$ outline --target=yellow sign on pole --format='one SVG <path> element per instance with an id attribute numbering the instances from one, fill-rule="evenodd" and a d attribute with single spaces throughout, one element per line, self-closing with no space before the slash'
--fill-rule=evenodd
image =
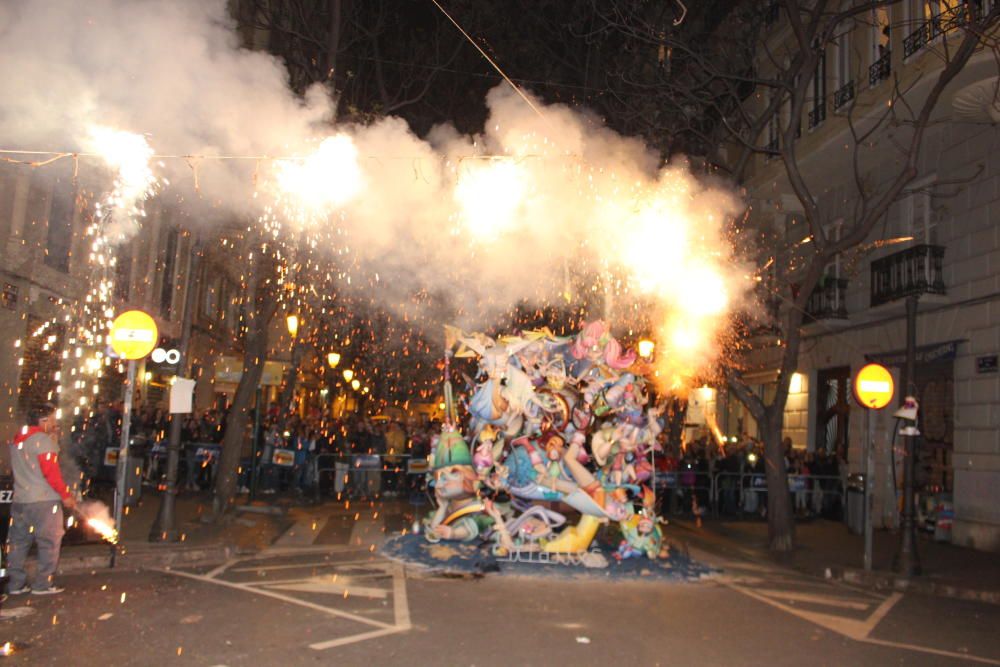
<path id="1" fill-rule="evenodd" d="M 115 352 L 123 358 L 129 360 L 137 360 L 145 357 L 156 347 L 158 340 L 158 328 L 152 317 L 143 311 L 131 310 L 121 314 L 113 321 L 110 337 L 111 346 Z"/>
<path id="2" fill-rule="evenodd" d="M 894 382 L 891 374 L 887 368 L 879 364 L 872 363 L 864 366 L 858 373 L 854 382 L 854 390 L 855 396 L 859 403 L 867 408 L 876 409 L 882 409 L 890 403 L 894 394 Z"/>

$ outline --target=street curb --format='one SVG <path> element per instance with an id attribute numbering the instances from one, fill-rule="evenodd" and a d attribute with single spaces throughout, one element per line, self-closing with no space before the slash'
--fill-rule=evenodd
<path id="1" fill-rule="evenodd" d="M 848 583 L 877 589 L 921 594 L 1000 605 L 1000 591 L 973 589 L 936 582 L 910 579 L 886 572 L 872 572 L 850 568 L 832 568 L 828 568 L 830 578 Z"/>
<path id="2" fill-rule="evenodd" d="M 237 552 L 232 546 L 222 545 L 213 545 L 193 547 L 172 547 L 168 549 L 141 549 L 131 552 L 126 544 L 124 549 L 120 548 L 114 570 L 110 566 L 110 550 L 107 554 L 68 555 L 64 553 L 60 559 L 59 574 L 76 574 L 98 570 L 117 571 L 133 571 L 142 569 L 217 563 L 223 562 L 235 556 Z"/>

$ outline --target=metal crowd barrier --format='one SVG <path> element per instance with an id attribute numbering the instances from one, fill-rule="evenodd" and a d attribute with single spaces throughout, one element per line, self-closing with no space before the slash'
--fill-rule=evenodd
<path id="1" fill-rule="evenodd" d="M 654 472 L 654 487 L 658 496 L 664 500 L 661 504 L 661 513 L 677 514 L 686 511 L 693 511 L 694 501 L 698 500 L 698 508 L 710 508 L 715 494 L 714 490 L 715 480 L 708 472 L 691 469 L 682 469 L 677 471 L 661 472 Z"/>
<path id="2" fill-rule="evenodd" d="M 212 442 L 183 442 L 180 460 L 186 468 L 186 477 L 183 481 L 186 486 L 196 485 L 199 476 L 203 474 L 207 475 L 209 485 L 214 481 L 218 464 L 221 453 L 221 444 Z M 159 480 L 167 455 L 167 444 L 165 440 L 157 440 L 146 451 L 143 469 L 143 479 L 148 482 L 153 483 Z"/>
<path id="3" fill-rule="evenodd" d="M 736 514 L 754 513 L 758 510 L 762 495 L 768 492 L 766 474 L 756 473 L 719 472 L 713 477 L 713 514 L 730 513 L 735 503 Z M 793 513 L 804 504 L 806 508 L 819 514 L 827 501 L 826 496 L 836 496 L 843 507 L 846 497 L 846 483 L 840 476 L 826 475 L 792 475 L 788 476 L 789 491 L 792 495 Z M 818 498 L 820 509 L 816 508 Z M 734 492 L 733 496 L 728 495 L 730 491 Z"/>
<path id="4" fill-rule="evenodd" d="M 663 498 L 662 512 L 675 514 L 694 510 L 693 500 L 697 500 L 699 511 L 709 511 L 715 516 L 752 514 L 758 511 L 767 488 L 766 474 L 758 473 L 720 472 L 713 474 L 702 471 L 682 470 L 654 473 L 654 486 L 659 497 Z M 842 509 L 846 501 L 846 483 L 840 476 L 828 475 L 788 475 L 789 491 L 792 495 L 793 510 L 804 508 L 818 514 L 828 507 L 831 497 L 837 498 Z"/>
<path id="5" fill-rule="evenodd" d="M 381 492 L 399 493 L 410 490 L 414 485 L 413 479 L 422 477 L 430 468 L 426 457 L 415 457 L 409 454 L 355 454 L 343 455 L 326 453 L 314 456 L 314 491 L 318 500 L 322 492 L 324 473 L 332 480 L 332 493 L 337 494 L 346 493 L 351 496 L 360 497 L 372 497 Z"/>

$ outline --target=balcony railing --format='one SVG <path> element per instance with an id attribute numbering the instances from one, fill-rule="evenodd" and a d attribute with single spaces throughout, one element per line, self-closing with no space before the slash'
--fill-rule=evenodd
<path id="1" fill-rule="evenodd" d="M 808 126 L 810 130 L 816 127 L 826 119 L 826 109 L 825 102 L 821 102 L 820 104 L 808 112 Z"/>
<path id="2" fill-rule="evenodd" d="M 939 36 L 952 31 L 965 25 L 978 18 L 982 7 L 977 7 L 975 3 L 963 2 L 951 8 L 926 21 L 903 40 L 904 57 L 911 56 Z"/>
<path id="3" fill-rule="evenodd" d="M 849 81 L 834 92 L 834 110 L 839 109 L 843 107 L 853 100 L 855 95 L 854 81 Z"/>
<path id="4" fill-rule="evenodd" d="M 883 80 L 888 79 L 891 73 L 891 51 L 886 50 L 884 54 L 869 67 L 869 81 L 870 87 L 874 87 Z"/>
<path id="5" fill-rule="evenodd" d="M 846 300 L 846 293 L 848 282 L 846 278 L 824 277 L 814 289 L 805 308 L 805 322 L 812 322 L 829 319 L 847 319 Z"/>
<path id="6" fill-rule="evenodd" d="M 946 294 L 942 270 L 945 248 L 941 246 L 921 244 L 873 261 L 871 265 L 871 306 L 873 307 L 915 294 Z"/>

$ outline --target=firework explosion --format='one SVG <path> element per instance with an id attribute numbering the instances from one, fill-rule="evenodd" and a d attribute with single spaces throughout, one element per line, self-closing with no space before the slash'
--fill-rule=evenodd
<path id="1" fill-rule="evenodd" d="M 653 334 L 661 388 L 679 388 L 706 372 L 718 358 L 731 311 L 744 305 L 749 283 L 729 241 L 728 228 L 741 205 L 733 193 L 694 176 L 683 162 L 665 166 L 641 142 L 613 133 L 590 114 L 561 105 L 528 104 L 506 86 L 489 92 L 486 128 L 477 136 L 463 136 L 447 125 L 434 128 L 425 138 L 416 137 L 402 119 L 387 117 L 366 125 L 329 125 L 334 110 L 321 87 L 299 97 L 290 92 L 280 63 L 268 55 L 233 48 L 224 3 L 126 3 L 96 0 L 83 8 L 67 0 L 61 4 L 66 23 L 53 25 L 53 13 L 17 9 L 1 35 L 0 71 L 16 83 L 29 75 L 67 93 L 71 101 L 54 113 L 47 99 L 25 94 L 0 102 L 0 129 L 27 142 L 60 142 L 100 156 L 112 173 L 112 186 L 90 209 L 89 258 L 94 275 L 67 337 L 67 354 L 79 360 L 73 380 L 83 406 L 110 364 L 104 348 L 112 309 L 116 245 L 133 237 L 145 218 L 143 201 L 160 190 L 202 226 L 202 238 L 219 238 L 220 220 L 255 219 L 237 234 L 223 233 L 222 250 L 248 264 L 265 254 L 278 265 L 276 297 L 305 323 L 304 333 L 357 357 L 377 351 L 371 337 L 386 340 L 376 369 L 385 383 L 402 380 L 405 358 L 441 349 L 440 326 L 448 321 L 471 329 L 558 316 L 572 329 L 595 315 L 613 321 L 626 340 Z M 54 33 L 83 24 L 88 31 L 43 62 L 30 47 L 41 26 Z M 339 318 L 336 332 L 317 330 L 318 321 Z M 189 48 L 179 51 L 170 46 L 181 34 Z"/>

